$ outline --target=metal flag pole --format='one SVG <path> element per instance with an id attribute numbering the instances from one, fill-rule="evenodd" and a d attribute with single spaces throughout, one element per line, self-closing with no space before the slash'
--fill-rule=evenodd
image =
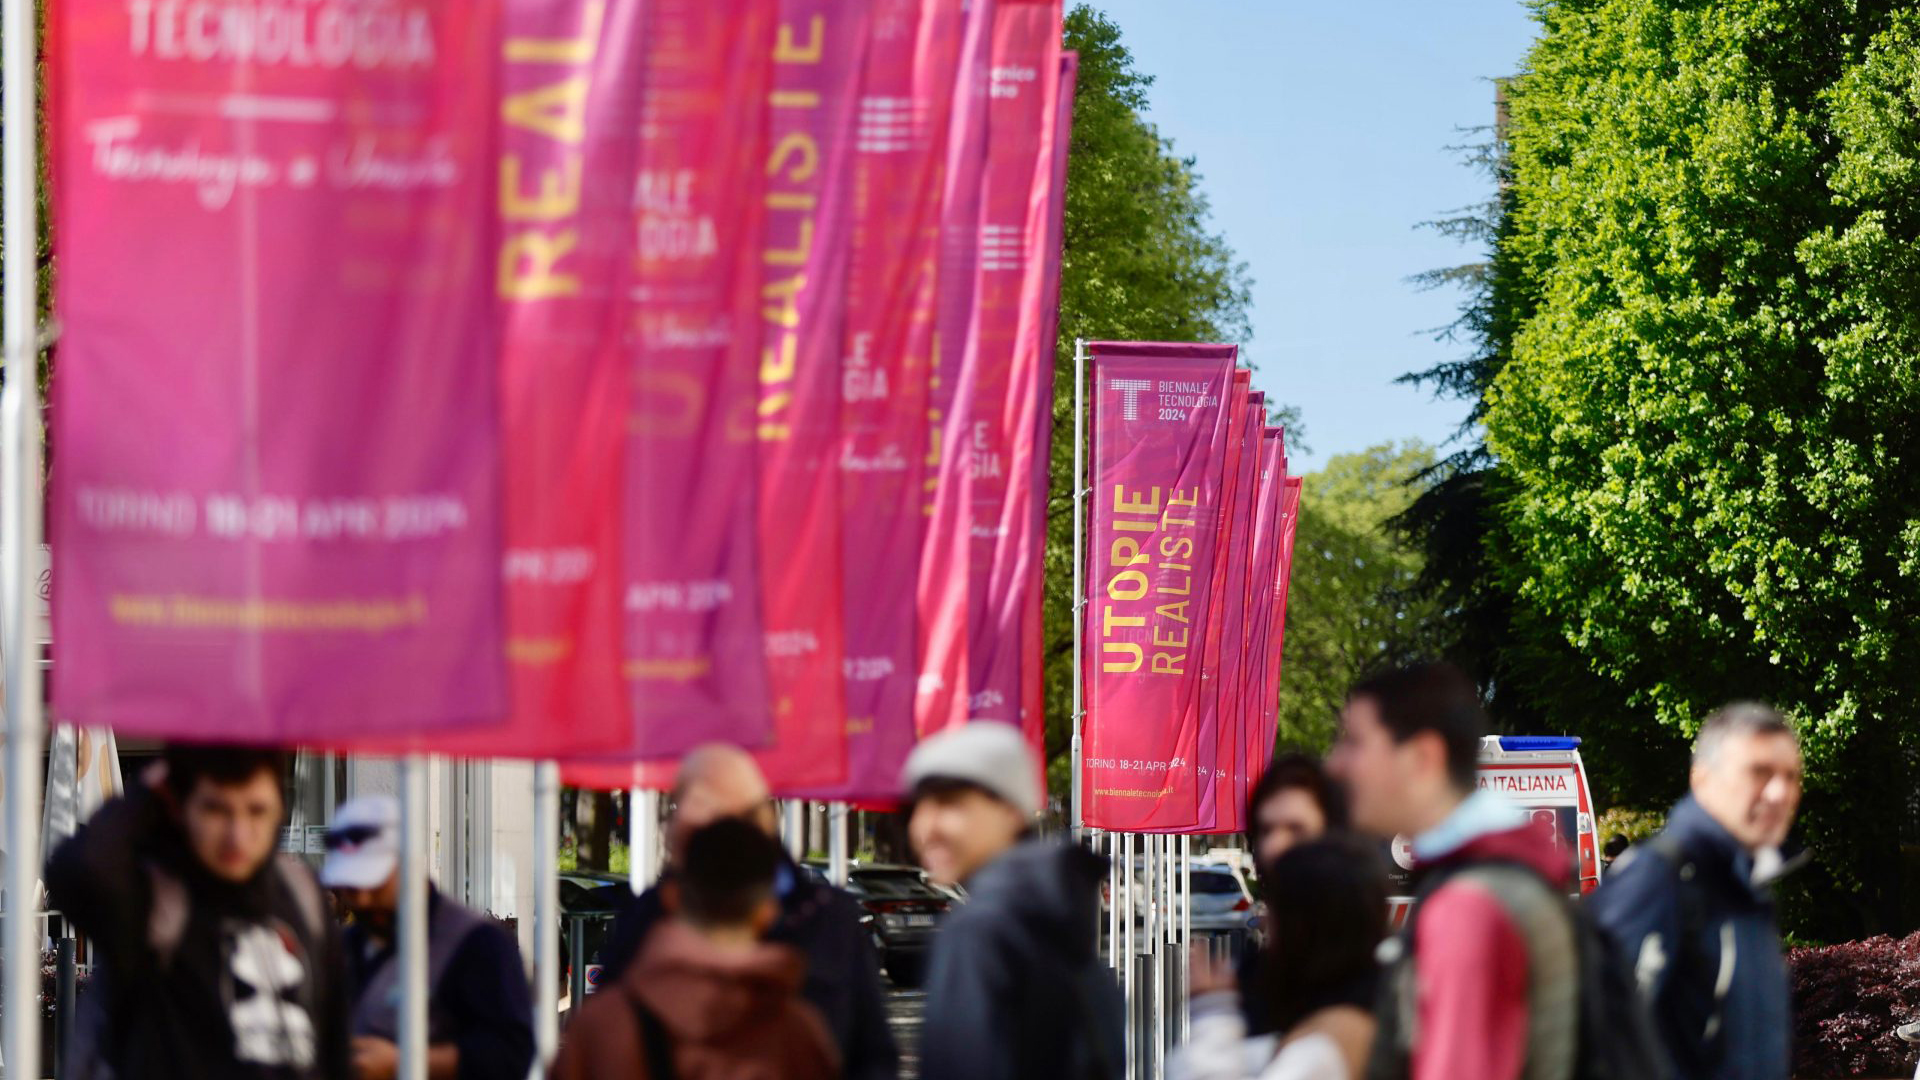
<path id="1" fill-rule="evenodd" d="M 1120 969 L 1120 915 L 1121 899 L 1120 880 L 1121 876 L 1117 835 L 1109 832 L 1104 834 L 1109 861 L 1108 872 L 1108 930 L 1107 953 L 1110 966 L 1117 974 Z"/>
<path id="2" fill-rule="evenodd" d="M 1 163 L 4 259 L 4 389 L 0 391 L 0 600 L 0 649 L 4 649 L 5 769 L 6 844 L 4 957 L 37 959 L 4 964 L 0 1050 L 14 1075 L 40 1076 L 40 945 L 35 901 L 41 862 L 39 847 L 40 752 L 42 737 L 42 692 L 35 618 L 34 559 L 42 539 L 40 399 L 37 380 L 36 47 L 33 0 L 5 0 L 0 29 L 4 85 L 0 87 L 4 146 Z"/>
<path id="3" fill-rule="evenodd" d="M 1177 969 L 1180 974 L 1179 1042 L 1185 1043 L 1190 1035 L 1190 970 L 1187 962 L 1191 952 L 1192 845 L 1190 836 L 1182 836 L 1181 841 L 1181 863 L 1182 867 L 1181 902 L 1180 965 Z"/>
<path id="4" fill-rule="evenodd" d="M 400 761 L 401 847 L 397 909 L 397 958 L 401 989 L 398 1034 L 399 1063 L 398 1080 L 427 1080 L 428 840 L 427 757 L 411 753 Z"/>
<path id="5" fill-rule="evenodd" d="M 1136 836 L 1131 833 L 1122 834 L 1122 892 L 1125 898 L 1122 925 L 1124 948 L 1121 953 L 1123 995 L 1127 1006 L 1126 1047 L 1129 1075 L 1135 1074 L 1138 1051 L 1135 1037 L 1137 1012 L 1135 989 L 1135 891 L 1136 879 L 1133 870 L 1133 858 Z"/>
<path id="6" fill-rule="evenodd" d="M 1086 340 L 1075 338 L 1074 351 L 1073 449 L 1072 596 L 1072 644 L 1071 819 L 1074 839 L 1078 841 L 1084 826 L 1084 802 L 1082 774 L 1084 702 L 1083 622 L 1086 597 L 1083 583 L 1084 505 L 1086 492 L 1084 438 L 1084 372 L 1087 356 Z"/>
<path id="7" fill-rule="evenodd" d="M 657 850 L 658 830 L 658 793 L 636 786 L 629 789 L 629 890 L 636 896 L 643 893 L 656 875 L 659 859 Z"/>
<path id="8" fill-rule="evenodd" d="M 784 825 L 785 841 L 790 857 L 797 863 L 802 862 L 807 855 L 806 830 L 806 821 L 807 803 L 802 800 L 787 800 L 784 805 Z"/>
<path id="9" fill-rule="evenodd" d="M 534 979 L 532 996 L 535 1021 L 536 1056 L 532 1071 L 533 1078 L 543 1077 L 558 1048 L 558 992 L 560 983 L 558 876 L 559 836 L 559 774 L 557 761 L 539 761 L 534 766 L 533 829 L 534 888 L 533 935 Z"/>
<path id="10" fill-rule="evenodd" d="M 829 803 L 829 877 L 834 886 L 844 888 L 848 883 L 850 862 L 848 827 L 849 821 L 849 808 L 846 802 Z"/>

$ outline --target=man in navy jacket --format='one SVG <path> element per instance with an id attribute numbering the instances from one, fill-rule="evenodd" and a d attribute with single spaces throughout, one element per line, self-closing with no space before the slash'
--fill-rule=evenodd
<path id="1" fill-rule="evenodd" d="M 1780 854 L 1801 796 L 1802 764 L 1797 739 L 1785 718 L 1765 705 L 1738 702 L 1708 718 L 1698 735 L 1690 778 L 1691 793 L 1675 807 L 1662 834 L 1631 849 L 1591 901 L 1600 927 L 1632 968 L 1679 1080 L 1786 1080 L 1790 1075 L 1791 1004 L 1787 973 L 1770 887 L 1790 865 Z"/>

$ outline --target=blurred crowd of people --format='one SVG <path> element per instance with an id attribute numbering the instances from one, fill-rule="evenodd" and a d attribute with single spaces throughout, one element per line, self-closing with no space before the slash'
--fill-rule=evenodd
<path id="1" fill-rule="evenodd" d="M 1659 834 L 1620 855 L 1597 894 L 1570 899 L 1568 859 L 1509 803 L 1476 785 L 1477 748 L 1489 725 L 1470 679 L 1442 664 L 1391 670 L 1352 687 L 1329 760 L 1293 755 L 1274 762 L 1253 791 L 1246 821 L 1265 911 L 1261 946 L 1229 964 L 1196 950 L 1189 973 L 1191 1037 L 1169 1063 L 1174 1080 L 1462 1080 L 1572 1080 L 1577 1077 L 1787 1080 L 1791 1002 L 1769 886 L 1794 863 L 1781 852 L 1801 794 L 1800 750 L 1788 721 L 1763 704 L 1736 703 L 1703 720 L 1689 767 L 1690 790 Z M 263 749 L 181 745 L 51 856 L 46 874 L 53 901 L 92 943 L 99 962 L 69 1053 L 83 1079 L 383 1080 L 397 1073 L 399 808 L 390 797 L 355 798 L 337 810 L 318 877 L 276 848 L 286 809 L 281 756 Z M 621 914 L 602 952 L 604 988 L 573 1011 L 550 1071 L 554 1080 L 886 1080 L 900 1071 L 877 964 L 855 900 L 799 867 L 778 843 L 776 805 L 750 754 L 714 745 L 684 759 L 670 800 L 667 870 Z M 932 881 L 965 887 L 968 900 L 943 919 L 928 962 L 919 1067 L 926 1080 L 1092 1080 L 1126 1075 L 1125 1008 L 1100 942 L 1105 860 L 1081 845 L 1040 838 L 1038 764 L 1015 728 L 978 722 L 931 737 L 914 749 L 901 781 L 909 842 Z M 524 1080 L 535 1066 L 533 1003 L 516 943 L 488 917 L 431 891 L 427 957 L 429 1075 L 437 1080 Z M 1382 843 L 1410 839 L 1416 886 L 1401 926 L 1392 924 Z"/>

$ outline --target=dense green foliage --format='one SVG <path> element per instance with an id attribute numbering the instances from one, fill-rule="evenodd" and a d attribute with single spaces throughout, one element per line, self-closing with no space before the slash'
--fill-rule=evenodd
<path id="1" fill-rule="evenodd" d="M 1064 45 L 1080 54 L 1069 157 L 1055 387 L 1048 544 L 1045 557 L 1047 698 L 1052 786 L 1063 795 L 1069 779 L 1066 758 L 1071 729 L 1073 339 L 1241 342 L 1249 336 L 1247 274 L 1223 239 L 1209 229 L 1207 202 L 1199 189 L 1193 160 L 1176 156 L 1169 141 L 1143 118 L 1151 78 L 1137 71 L 1113 20 L 1084 4 L 1067 13 Z"/>
<path id="2" fill-rule="evenodd" d="M 1412 480 L 1435 464 L 1433 450 L 1415 442 L 1404 446 L 1384 445 L 1331 458 L 1323 469 L 1304 477 L 1288 605 L 1278 743 L 1319 752 L 1328 750 L 1347 688 L 1370 670 L 1430 651 L 1437 604 L 1413 592 L 1421 566 L 1419 552 L 1385 528 L 1388 521 L 1406 510 L 1413 497 Z"/>
<path id="3" fill-rule="evenodd" d="M 1684 782 L 1678 743 L 1710 709 L 1732 697 L 1764 697 L 1792 712 L 1805 737 L 1811 774 L 1805 821 L 1821 867 L 1802 887 L 1855 901 L 1802 908 L 1829 935 L 1903 922 L 1897 845 L 1912 819 L 1911 775 L 1920 708 L 1920 312 L 1920 21 L 1868 0 L 1533 0 L 1542 35 L 1508 88 L 1500 207 L 1487 222 L 1491 251 L 1461 326 L 1479 347 L 1468 360 L 1423 375 L 1474 401 L 1487 441 L 1448 460 L 1403 524 L 1426 550 L 1429 593 L 1459 615 L 1449 647 L 1487 682 L 1503 723 L 1573 730 L 1592 737 L 1596 781 L 1625 797 L 1670 797 Z"/>

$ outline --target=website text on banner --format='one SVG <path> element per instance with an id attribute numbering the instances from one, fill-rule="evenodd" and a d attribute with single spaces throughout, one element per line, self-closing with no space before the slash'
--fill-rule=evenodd
<path id="1" fill-rule="evenodd" d="M 1045 553 L 1047 549 L 1052 469 L 1051 460 L 1054 419 L 1055 367 L 1058 350 L 1060 280 L 1064 238 L 1065 186 L 1078 67 L 1077 53 L 1067 52 L 1060 56 L 1060 80 L 1052 152 L 1051 187 L 1052 204 L 1048 219 L 1049 236 L 1043 248 L 1047 262 L 1042 294 L 1044 305 L 1039 340 L 1041 351 L 1037 374 L 1040 381 L 1038 426 L 1033 463 L 1034 492 L 1032 522 L 1036 555 L 1032 561 L 1022 624 L 1023 654 L 1034 661 L 1022 665 L 1021 694 L 1021 720 L 1041 762 L 1048 758 L 1044 750 L 1046 722 Z"/>
<path id="2" fill-rule="evenodd" d="M 1084 627 L 1086 698 L 1083 791 L 1086 825 L 1116 831 L 1193 828 L 1198 820 L 1197 734 L 1204 639 L 1212 584 L 1209 576 L 1220 528 L 1235 346 L 1100 342 L 1091 344 L 1093 457 L 1088 558 L 1089 594 Z"/>
<path id="3" fill-rule="evenodd" d="M 626 662 L 635 729 L 628 756 L 665 757 L 714 739 L 751 747 L 765 744 L 772 732 L 760 605 L 754 408 L 759 394 L 762 243 L 766 197 L 767 101 L 773 71 L 778 0 L 646 0 L 643 9 L 644 78 L 635 205 L 637 239 L 626 495 Z"/>
<path id="4" fill-rule="evenodd" d="M 1042 292 L 1048 283 L 1046 243 L 1051 239 L 1053 148 L 1058 112 L 1061 12 L 1058 0 L 997 0 L 991 62 L 988 157 L 982 200 L 975 331 L 970 335 L 967 364 L 974 371 L 972 420 L 968 436 L 973 521 L 969 540 L 969 718 L 1008 722 L 1043 740 L 1045 731 L 1022 715 L 1022 669 L 1039 661 L 1023 651 L 1026 597 L 1040 553 L 1032 528 L 1033 506 L 1045 489 L 1032 486 L 1040 415 L 1051 416 L 1051 403 L 1041 406 L 1039 369 L 1053 363 L 1053 345 L 1039 339 L 1048 303 Z"/>
<path id="5" fill-rule="evenodd" d="M 925 468 L 941 170 L 958 52 L 960 0 L 877 0 L 859 99 L 853 165 L 853 217 L 840 388 L 845 443 L 840 468 L 845 707 L 846 775 L 842 782 L 802 793 L 812 798 L 871 801 L 895 799 L 901 769 L 915 742 L 914 705 L 917 682 L 915 594 L 923 534 L 921 494 Z"/>
<path id="6" fill-rule="evenodd" d="M 972 419 L 972 374 L 965 361 L 973 328 L 982 180 L 986 160 L 990 46 L 993 26 L 992 3 L 968 3 L 961 8 L 959 61 L 952 95 L 942 187 L 932 373 L 928 404 L 928 437 L 923 509 L 925 520 L 916 603 L 918 614 L 918 668 L 916 726 L 921 736 L 966 722 L 968 701 L 968 561 L 972 520 L 967 432 Z"/>
<path id="7" fill-rule="evenodd" d="M 271 4 L 239 11 L 246 21 L 278 18 L 283 34 L 178 35 L 153 5 L 77 0 L 55 10 L 52 96 L 59 102 L 54 170 L 62 377 L 55 383 L 54 614 L 61 651 L 53 692 L 62 717 L 131 734 L 277 742 L 458 728 L 498 720 L 505 712 L 492 255 L 473 240 L 491 212 L 498 9 L 492 3 L 381 6 L 338 0 L 296 10 Z M 310 35 L 319 24 L 347 28 L 341 35 Z"/>

